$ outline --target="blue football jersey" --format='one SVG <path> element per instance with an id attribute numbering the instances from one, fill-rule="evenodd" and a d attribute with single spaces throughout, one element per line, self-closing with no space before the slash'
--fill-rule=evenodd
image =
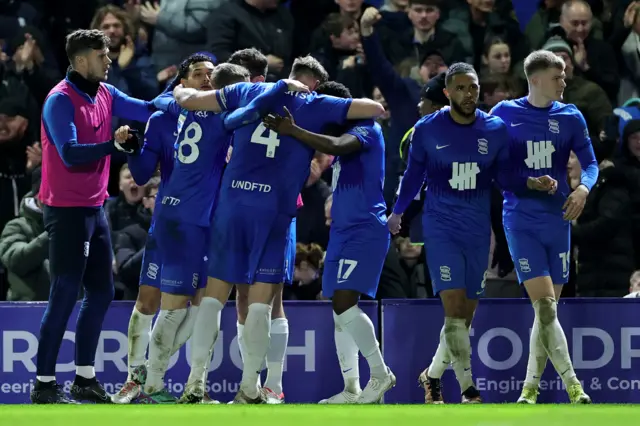
<path id="1" fill-rule="evenodd" d="M 427 178 L 427 187 L 423 213 L 424 217 L 425 235 L 435 232 L 458 236 L 462 241 L 472 238 L 488 238 L 491 232 L 490 211 L 491 190 L 495 180 L 500 179 L 509 168 L 508 135 L 504 122 L 477 109 L 475 121 L 469 125 L 461 125 L 455 122 L 450 115 L 450 109 L 446 107 L 419 120 L 415 127 L 410 148 L 409 162 L 404 177 L 394 212 L 399 213 L 403 212 Z"/>
<path id="2" fill-rule="evenodd" d="M 582 182 L 590 189 L 597 178 L 597 164 L 586 124 L 582 115 L 574 105 L 554 101 L 549 108 L 538 108 L 531 105 L 526 97 L 515 100 L 504 101 L 495 106 L 491 114 L 502 119 L 506 123 L 509 135 L 509 147 L 512 170 L 516 178 L 539 177 L 547 174 L 558 181 L 558 191 L 552 195 L 545 192 L 529 190 L 515 193 L 507 190 L 503 191 L 504 199 L 503 212 L 504 226 L 510 229 L 518 229 L 545 228 L 564 224 L 562 207 L 571 191 L 567 178 L 567 167 L 571 151 L 575 153 L 579 160 L 582 168 L 595 176 L 583 175 Z"/>
<path id="3" fill-rule="evenodd" d="M 314 150 L 290 137 L 282 136 L 270 130 L 259 120 L 236 129 L 233 138 L 233 153 L 224 175 L 220 191 L 221 205 L 241 204 L 247 206 L 258 206 L 272 211 L 295 216 L 297 209 L 297 197 L 309 174 L 310 164 Z M 351 100 L 318 95 L 314 93 L 302 93 L 286 92 L 278 99 L 276 113 L 284 114 L 282 107 L 286 106 L 293 116 L 296 124 L 313 132 L 320 132 L 326 124 L 333 123 L 341 124 L 345 121 Z M 235 108 L 247 99 L 247 92 L 253 90 L 254 92 L 265 89 L 252 89 L 248 83 L 240 83 L 226 87 L 218 93 L 218 102 L 224 108 Z"/>
<path id="4" fill-rule="evenodd" d="M 165 186 L 169 179 L 173 170 L 174 162 L 174 145 L 178 134 L 177 129 L 178 117 L 168 112 L 160 111 L 156 111 L 149 119 L 145 130 L 143 146 L 139 155 L 140 160 L 151 162 L 155 168 L 159 163 L 161 180 L 157 198 L 160 200 Z M 148 161 L 145 157 L 149 157 Z"/>
<path id="5" fill-rule="evenodd" d="M 368 120 L 359 122 L 345 133 L 355 136 L 360 142 L 362 146 L 360 150 L 349 154 L 337 157 L 333 165 L 333 177 L 332 181 L 333 201 L 331 213 L 332 221 L 332 228 L 344 229 L 358 225 L 374 222 L 386 224 L 386 205 L 383 195 L 383 190 L 385 171 L 385 147 L 383 134 L 380 126 L 372 120 Z"/>
<path id="6" fill-rule="evenodd" d="M 211 215 L 218 192 L 222 175 L 225 165 L 225 159 L 232 135 L 223 127 L 223 115 L 205 111 L 185 112 L 180 115 L 178 122 L 178 135 L 175 145 L 175 155 L 174 168 L 169 181 L 165 186 L 161 202 L 158 206 L 157 216 L 200 226 L 210 226 Z"/>

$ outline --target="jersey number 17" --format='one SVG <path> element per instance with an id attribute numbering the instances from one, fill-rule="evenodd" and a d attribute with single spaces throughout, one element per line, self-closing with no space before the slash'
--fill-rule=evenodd
<path id="1" fill-rule="evenodd" d="M 266 158 L 275 158 L 275 154 L 276 148 L 280 145 L 280 141 L 277 133 L 268 128 L 262 123 L 260 123 L 253 132 L 251 137 L 250 142 L 266 146 Z M 268 130 L 268 134 L 266 136 L 264 135 Z"/>

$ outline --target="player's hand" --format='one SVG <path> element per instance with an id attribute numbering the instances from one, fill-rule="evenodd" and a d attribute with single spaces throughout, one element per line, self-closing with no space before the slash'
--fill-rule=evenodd
<path id="1" fill-rule="evenodd" d="M 295 122 L 291 114 L 287 108 L 283 107 L 286 116 L 284 117 L 277 114 L 270 114 L 266 116 L 263 120 L 266 127 L 272 130 L 281 135 L 291 135 L 295 126 Z"/>
<path id="2" fill-rule="evenodd" d="M 579 185 L 569 196 L 563 206 L 564 214 L 564 219 L 570 221 L 576 220 L 581 214 L 584 208 L 585 203 L 589 192 L 587 188 L 583 185 Z"/>
<path id="3" fill-rule="evenodd" d="M 283 79 L 283 81 L 287 84 L 288 88 L 288 91 L 309 93 L 309 87 L 304 84 L 296 80 L 290 79 Z"/>
<path id="4" fill-rule="evenodd" d="M 527 181 L 527 187 L 530 189 L 543 192 L 548 192 L 549 194 L 553 194 L 556 192 L 558 183 L 558 181 L 547 175 L 537 177 L 529 177 Z"/>
<path id="5" fill-rule="evenodd" d="M 139 138 L 137 134 L 137 131 L 132 129 L 128 126 L 122 126 L 117 129 L 114 135 L 114 145 L 118 151 L 123 152 L 127 154 L 134 154 L 138 152 L 140 148 Z"/>
<path id="6" fill-rule="evenodd" d="M 399 233 L 401 226 L 402 215 L 398 215 L 394 213 L 393 213 L 389 216 L 388 221 L 388 227 L 391 233 L 391 234 L 395 235 Z"/>

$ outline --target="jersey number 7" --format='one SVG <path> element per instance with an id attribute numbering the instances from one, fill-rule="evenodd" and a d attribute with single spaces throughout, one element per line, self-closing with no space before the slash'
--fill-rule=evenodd
<path id="1" fill-rule="evenodd" d="M 266 158 L 275 158 L 275 154 L 276 148 L 280 145 L 280 141 L 277 133 L 269 129 L 261 122 L 256 128 L 252 134 L 250 142 L 253 143 L 264 145 L 267 147 L 266 152 Z M 268 131 L 268 135 L 264 137 L 265 131 Z"/>

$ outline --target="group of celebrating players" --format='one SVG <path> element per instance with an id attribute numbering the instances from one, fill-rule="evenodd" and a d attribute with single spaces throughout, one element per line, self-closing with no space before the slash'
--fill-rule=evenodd
<path id="1" fill-rule="evenodd" d="M 534 51 L 524 61 L 530 95 L 521 99 L 501 102 L 488 114 L 477 109 L 479 90 L 477 74 L 470 64 L 456 63 L 437 79 L 451 104 L 421 118 L 410 133 L 409 163 L 389 220 L 383 194 L 385 150 L 381 127 L 373 120 L 384 112 L 382 105 L 368 99 L 352 99 L 346 86 L 329 81 L 323 66 L 310 56 L 295 59 L 289 79 L 266 84 L 267 58 L 254 48 L 235 52 L 228 62 L 215 66 L 207 55 L 193 54 L 181 64 L 179 74 L 163 96 L 170 98 L 166 110 L 155 112 L 148 121 L 142 151 L 129 153 L 128 163 L 136 183 L 145 184 L 160 164 L 161 183 L 144 256 L 139 295 L 129 323 L 128 376 L 123 388 L 109 400 L 121 404 L 133 402 L 176 403 L 163 384 L 171 356 L 191 338 L 191 371 L 180 403 L 212 402 L 206 390 L 207 374 L 220 327 L 220 315 L 235 285 L 238 339 L 244 366 L 240 387 L 233 404 L 283 403 L 282 372 L 288 337 L 288 325 L 282 305 L 282 285 L 292 282 L 295 259 L 295 215 L 315 151 L 334 156 L 332 221 L 323 277 L 323 295 L 332 299 L 336 350 L 346 387 L 320 404 L 377 403 L 397 380 L 382 358 L 373 323 L 357 304 L 362 293 L 374 298 L 391 235 L 399 233 L 403 211 L 427 182 L 423 216 L 425 250 L 435 292 L 441 296 L 445 314 L 439 345 L 431 365 L 419 375 L 428 403 L 443 403 L 440 378 L 450 364 L 460 385 L 463 403 L 482 402 L 472 378 L 469 331 L 479 297 L 483 294 L 490 241 L 490 194 L 495 183 L 504 192 L 504 226 L 520 282 L 525 286 L 535 312 L 527 374 L 519 402 L 535 404 L 541 375 L 549 358 L 565 384 L 572 403 L 590 403 L 572 367 L 565 336 L 557 317 L 557 301 L 569 272 L 570 222 L 580 215 L 589 191 L 597 179 L 598 169 L 584 119 L 575 106 L 561 103 L 564 86 L 564 61 L 549 51 Z M 566 181 L 566 165 L 573 150 L 583 169 L 580 186 L 571 192 Z M 372 374 L 364 390 L 359 387 L 358 351 L 366 358 Z M 126 125 L 116 131 L 114 142 L 124 147 L 134 135 Z M 93 400 L 104 403 L 109 397 L 100 385 Z M 265 359 L 269 375 L 263 387 L 259 380 Z"/>

